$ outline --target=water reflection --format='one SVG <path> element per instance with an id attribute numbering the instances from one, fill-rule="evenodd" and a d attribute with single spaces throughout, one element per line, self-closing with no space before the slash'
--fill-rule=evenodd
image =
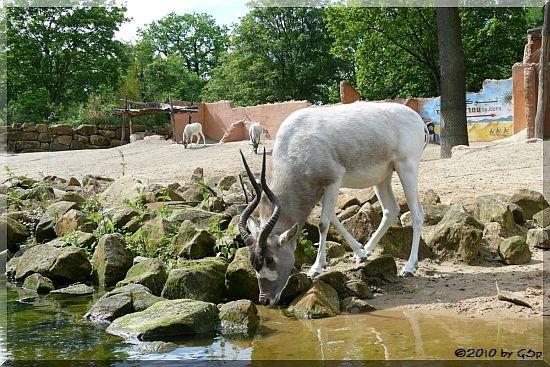
<path id="1" fill-rule="evenodd" d="M 412 310 L 400 311 L 377 311 L 369 314 L 343 315 L 333 318 L 314 320 L 299 320 L 288 318 L 279 309 L 259 307 L 263 331 L 251 340 L 230 339 L 217 335 L 206 335 L 191 339 L 172 340 L 179 347 L 168 352 L 152 352 L 112 335 L 106 333 L 103 329 L 84 320 L 82 316 L 99 295 L 79 297 L 61 296 L 49 296 L 31 297 L 16 287 L 2 293 L 0 300 L 2 315 L 7 315 L 0 321 L 0 358 L 22 360 L 204 360 L 351 360 L 456 359 L 454 353 L 457 348 L 481 348 L 489 350 L 493 348 L 516 351 L 522 348 L 531 348 L 542 351 L 542 318 L 518 322 L 514 320 L 498 320 L 492 321 L 455 317 Z"/>

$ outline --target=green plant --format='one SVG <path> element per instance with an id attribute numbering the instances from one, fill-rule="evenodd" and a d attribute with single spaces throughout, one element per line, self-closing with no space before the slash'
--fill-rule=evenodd
<path id="1" fill-rule="evenodd" d="M 217 252 L 216 256 L 222 257 L 231 260 L 234 256 L 239 245 L 233 240 L 225 236 L 227 229 L 223 230 L 222 226 L 226 221 L 226 219 L 213 218 L 207 230 L 216 238 L 216 243 L 215 248 Z"/>
<path id="2" fill-rule="evenodd" d="M 4 172 L 7 178 L 6 178 L 5 182 L 8 182 L 10 186 L 8 189 L 6 194 L 7 198 L 7 203 L 8 207 L 12 207 L 19 208 L 23 205 L 23 200 L 17 188 L 17 181 L 18 179 L 14 171 L 6 164 L 4 167 Z"/>
<path id="3" fill-rule="evenodd" d="M 210 186 L 211 182 L 210 181 L 206 181 L 202 178 L 197 184 L 198 187 L 201 194 L 203 198 L 203 203 L 201 207 L 201 209 L 208 211 L 209 211 L 208 200 L 213 194 L 215 197 L 215 193 Z"/>
<path id="4" fill-rule="evenodd" d="M 132 233 L 131 232 L 127 232 L 124 234 L 125 236 L 126 243 L 130 250 L 134 252 L 137 255 L 145 255 L 146 251 L 147 245 L 150 239 L 150 235 L 148 231 L 141 228 L 139 228 L 136 232 Z"/>
<path id="5" fill-rule="evenodd" d="M 313 242 L 307 238 L 308 234 L 307 229 L 303 229 L 300 234 L 297 241 L 298 246 L 302 249 L 303 253 L 308 257 L 312 258 L 316 256 L 317 251 L 315 247 L 313 246 Z"/>
<path id="6" fill-rule="evenodd" d="M 123 150 L 118 149 L 118 151 L 121 157 L 121 162 L 119 164 L 121 167 L 121 172 L 123 177 L 125 174 L 125 170 L 127 166 L 127 162 L 125 162 L 125 157 L 123 152 L 121 151 Z"/>

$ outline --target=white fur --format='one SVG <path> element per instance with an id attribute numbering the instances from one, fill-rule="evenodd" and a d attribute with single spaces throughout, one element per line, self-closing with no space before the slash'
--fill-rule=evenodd
<path id="1" fill-rule="evenodd" d="M 263 132 L 263 128 L 261 124 L 257 122 L 256 122 L 252 124 L 248 128 L 250 141 L 253 146 L 255 145 L 256 147 L 260 144 L 261 140 L 261 136 Z"/>
<path id="2" fill-rule="evenodd" d="M 147 136 L 151 136 L 152 134 L 152 132 L 148 130 L 144 131 L 146 132 L 138 132 L 131 134 L 129 138 L 131 144 L 132 143 L 141 140 L 145 140 L 143 139 Z"/>
<path id="3" fill-rule="evenodd" d="M 195 123 L 187 124 L 184 129 L 183 136 L 183 142 L 185 147 L 192 142 L 192 138 L 195 136 L 197 137 L 197 141 L 195 145 L 199 145 L 200 137 L 202 137 L 203 141 L 203 146 L 205 146 L 205 138 L 202 131 L 202 126 L 200 123 L 196 122 Z"/>
<path id="4" fill-rule="evenodd" d="M 358 260 L 362 262 L 373 249 L 399 213 L 399 207 L 393 193 L 391 183 L 392 175 L 395 170 L 401 181 L 412 216 L 413 238 L 410 256 L 400 274 L 408 276 L 412 273 L 417 262 L 420 233 L 424 218 L 424 213 L 418 197 L 418 173 L 421 156 L 429 137 L 426 127 L 420 116 L 411 109 L 400 104 L 386 103 L 357 102 L 352 104 L 307 108 L 294 112 L 283 123 L 278 132 L 272 156 L 272 177 L 269 186 L 282 203 L 280 217 L 271 235 L 280 235 L 296 222 L 301 228 L 314 205 L 322 198 L 322 211 L 319 224 L 320 240 L 317 258 L 309 273 L 311 277 L 321 273 L 326 265 L 326 237 L 330 223 L 336 227 L 353 249 Z M 364 247 L 351 236 L 340 222 L 334 212 L 340 186 L 358 189 L 373 186 L 383 209 L 383 218 L 379 227 Z"/>

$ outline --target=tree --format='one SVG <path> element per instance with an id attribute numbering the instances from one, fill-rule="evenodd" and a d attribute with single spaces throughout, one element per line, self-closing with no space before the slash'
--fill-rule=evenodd
<path id="1" fill-rule="evenodd" d="M 549 68 L 550 60 L 550 2 L 547 1 L 545 5 L 543 26 L 542 31 L 542 38 L 541 53 L 539 65 L 539 85 L 538 92 L 537 111 L 535 121 L 535 137 L 543 139 L 544 134 L 544 118 L 549 115 L 549 104 L 550 94 L 549 90 L 550 86 L 550 66 Z"/>
<path id="2" fill-rule="evenodd" d="M 202 78 L 208 78 L 213 68 L 218 65 L 219 58 L 226 49 L 229 41 L 227 26 L 218 26 L 213 17 L 207 14 L 188 14 L 178 15 L 174 13 L 170 13 L 158 21 L 153 22 L 143 29 L 138 31 L 141 37 L 140 44 L 141 51 L 147 53 L 152 57 L 166 57 L 176 55 L 180 56 L 187 69 Z"/>
<path id="3" fill-rule="evenodd" d="M 469 145 L 466 119 L 465 82 L 465 75 L 464 56 L 461 39 L 461 30 L 459 14 L 457 7 L 437 7 L 436 12 L 438 35 L 439 54 L 441 66 L 441 76 L 440 80 L 441 104 L 440 112 L 441 120 L 441 158 L 450 158 L 452 147 L 458 145 Z"/>
<path id="4" fill-rule="evenodd" d="M 320 7 L 257 7 L 243 17 L 239 25 L 235 28 L 229 53 L 225 56 L 224 61 L 215 71 L 203 94 L 203 99 L 208 100 L 231 99 L 242 105 L 253 105 L 261 103 L 305 99 L 315 103 L 325 103 L 329 101 L 331 89 L 337 85 L 336 75 L 337 65 L 336 58 L 330 54 L 332 40 L 327 34 L 323 19 L 324 8 Z"/>
<path id="5" fill-rule="evenodd" d="M 54 7 L 50 8 L 36 7 L 10 7 L 6 9 L 7 29 L 7 49 L 8 103 L 15 103 L 22 95 L 43 89 L 47 92 L 49 103 L 53 106 L 86 101 L 89 93 L 101 91 L 105 86 L 116 85 L 119 78 L 119 71 L 123 61 L 123 45 L 118 41 L 113 40 L 114 33 L 125 19 L 124 14 L 125 9 L 116 7 Z"/>

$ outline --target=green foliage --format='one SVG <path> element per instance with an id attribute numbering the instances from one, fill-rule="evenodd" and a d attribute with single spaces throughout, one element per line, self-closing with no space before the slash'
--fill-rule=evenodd
<path id="1" fill-rule="evenodd" d="M 214 71 L 212 77 L 202 94 L 203 100 L 210 101 L 229 99 L 240 105 L 254 105 L 262 103 L 292 100 L 307 100 L 317 103 L 329 103 L 330 87 L 339 82 L 337 71 L 337 60 L 330 52 L 332 41 L 326 30 L 323 18 L 324 7 L 257 7 L 244 16 L 234 31 L 231 43 L 231 50 L 225 55 L 222 63 Z"/>
<path id="2" fill-rule="evenodd" d="M 317 251 L 315 247 L 314 248 L 313 243 L 312 241 L 308 239 L 308 233 L 306 229 L 303 229 L 299 235 L 297 242 L 297 246 L 299 246 L 300 247 L 307 258 L 314 258 L 316 255 Z"/>
<path id="3" fill-rule="evenodd" d="M 7 202 L 8 208 L 12 208 L 16 209 L 21 208 L 23 204 L 23 200 L 17 189 L 16 180 L 17 182 L 17 177 L 14 171 L 6 164 L 4 166 L 4 173 L 6 177 L 6 181 L 5 182 L 9 183 L 9 187 L 6 194 L 7 198 Z"/>
<path id="4" fill-rule="evenodd" d="M 91 93 L 97 94 L 118 89 L 119 70 L 126 62 L 122 43 L 113 39 L 114 33 L 125 19 L 124 14 L 125 8 L 115 7 L 91 7 L 76 6 L 72 7 L 9 7 L 5 9 L 6 16 L 7 60 L 9 120 L 14 122 L 29 118 L 43 120 L 50 115 L 50 111 L 55 111 L 58 116 L 69 110 L 74 111 L 78 104 L 85 103 Z"/>
<path id="5" fill-rule="evenodd" d="M 214 218 L 211 223 L 207 231 L 215 236 L 216 240 L 215 250 L 217 251 L 216 256 L 226 258 L 224 259 L 232 260 L 238 248 L 238 243 L 224 236 L 227 230 L 233 230 L 229 228 L 225 230 L 222 229 L 222 225 L 227 221 L 224 219 Z"/>
<path id="6" fill-rule="evenodd" d="M 125 160 L 125 157 L 123 152 L 121 151 L 123 150 L 118 149 L 119 154 L 121 158 L 121 160 L 119 163 L 119 164 L 121 168 L 121 175 L 124 176 L 125 174 L 125 170 L 128 164 L 127 163 Z"/>

